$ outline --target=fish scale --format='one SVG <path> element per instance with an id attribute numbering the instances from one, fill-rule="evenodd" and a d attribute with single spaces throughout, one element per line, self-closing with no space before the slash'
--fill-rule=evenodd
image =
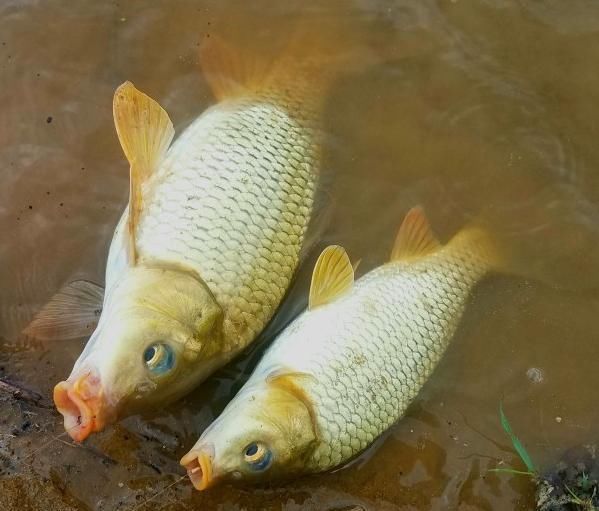
<path id="1" fill-rule="evenodd" d="M 238 350 L 248 344 L 269 320 L 286 291 L 299 260 L 300 252 L 313 207 L 319 157 L 313 128 L 306 127 L 305 118 L 295 118 L 284 108 L 273 103 L 267 98 L 245 98 L 218 104 L 196 120 L 172 146 L 154 179 L 147 185 L 152 197 L 140 218 L 136 240 L 140 258 L 187 264 L 202 277 L 224 310 L 225 343 Z"/>
<path id="2" fill-rule="evenodd" d="M 248 389 L 258 388 L 273 369 L 282 367 L 291 374 L 305 373 L 314 377 L 302 379 L 302 389 L 312 406 L 316 419 L 318 440 L 306 463 L 305 471 L 325 471 L 349 460 L 363 450 L 402 416 L 439 361 L 456 329 L 472 288 L 486 272 L 489 266 L 485 259 L 462 242 L 447 246 L 435 254 L 414 262 L 395 261 L 377 268 L 357 281 L 350 292 L 333 302 L 304 313 L 285 330 L 267 352 L 247 384 Z"/>

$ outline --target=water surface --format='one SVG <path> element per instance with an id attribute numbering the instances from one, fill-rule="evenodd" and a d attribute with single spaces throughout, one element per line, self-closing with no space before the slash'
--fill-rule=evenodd
<path id="1" fill-rule="evenodd" d="M 531 508 L 533 488 L 526 478 L 487 472 L 501 463 L 520 466 L 498 422 L 498 404 L 502 400 L 513 425 L 541 469 L 547 468 L 571 447 L 595 442 L 599 431 L 599 410 L 597 406 L 599 339 L 597 288 L 599 284 L 599 72 L 599 5 L 589 0 L 570 1 L 484 0 L 304 2 L 185 1 L 123 2 L 5 0 L 0 6 L 0 237 L 0 376 L 49 397 L 54 384 L 68 375 L 84 341 L 57 343 L 45 350 L 16 348 L 11 342 L 37 309 L 65 282 L 80 277 L 102 282 L 108 244 L 128 195 L 128 170 L 112 125 L 111 103 L 114 89 L 127 78 L 162 103 L 179 131 L 214 101 L 198 67 L 197 46 L 214 32 L 244 44 L 279 49 L 301 14 L 349 20 L 355 25 L 355 40 L 345 42 L 360 66 L 337 81 L 327 100 L 325 153 L 330 219 L 320 245 L 342 243 L 354 258 L 362 258 L 360 274 L 385 261 L 401 218 L 415 204 L 423 205 L 436 232 L 444 241 L 470 219 L 483 218 L 511 250 L 517 275 L 490 277 L 477 288 L 448 353 L 405 417 L 347 469 L 259 488 L 225 486 L 200 494 L 185 480 L 154 496 L 184 474 L 177 462 L 241 385 L 267 341 L 303 307 L 314 254 L 306 261 L 286 302 L 257 347 L 207 381 L 201 388 L 169 409 L 131 417 L 77 447 L 65 439 L 57 412 L 1 397 L 0 406 L 0 502 L 24 509 L 133 509 L 308 510 L 361 508 L 371 510 L 498 510 Z"/>

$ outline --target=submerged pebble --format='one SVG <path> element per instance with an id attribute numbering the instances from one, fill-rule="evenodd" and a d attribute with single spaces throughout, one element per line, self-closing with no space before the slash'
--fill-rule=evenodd
<path id="1" fill-rule="evenodd" d="M 544 380 L 544 375 L 542 370 L 533 366 L 526 371 L 527 378 L 528 377 L 531 382 L 538 384 L 538 383 L 542 383 Z"/>

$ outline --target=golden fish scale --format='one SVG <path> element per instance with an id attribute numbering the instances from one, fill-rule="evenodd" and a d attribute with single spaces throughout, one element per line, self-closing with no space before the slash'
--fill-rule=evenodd
<path id="1" fill-rule="evenodd" d="M 349 294 L 330 304 L 304 314 L 282 334 L 255 372 L 262 376 L 274 367 L 285 367 L 314 375 L 314 379 L 301 379 L 301 383 L 313 405 L 317 419 L 319 441 L 306 466 L 307 471 L 323 471 L 344 463 L 362 451 L 402 416 L 438 363 L 455 331 L 472 287 L 487 270 L 484 262 L 465 250 L 453 250 L 448 246 L 437 254 L 413 263 L 394 262 L 376 269 L 357 281 Z"/>
<path id="2" fill-rule="evenodd" d="M 209 287 L 224 310 L 225 344 L 222 351 L 236 350 L 250 343 L 269 320 L 286 292 L 298 263 L 304 237 L 311 215 L 317 178 L 318 151 L 316 145 L 316 130 L 311 118 L 293 118 L 289 112 L 297 109 L 292 105 L 281 105 L 267 99 L 248 98 L 220 103 L 207 111 L 186 129 L 172 147 L 144 198 L 146 206 L 138 228 L 137 244 L 141 258 L 186 264 L 196 270 Z"/>

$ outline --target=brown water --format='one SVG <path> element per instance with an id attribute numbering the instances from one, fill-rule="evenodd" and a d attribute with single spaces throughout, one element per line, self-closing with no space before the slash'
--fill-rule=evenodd
<path id="1" fill-rule="evenodd" d="M 79 446 L 66 442 L 57 412 L 0 396 L 0 506 L 22 509 L 94 509 L 342 510 L 357 505 L 369 510 L 506 510 L 531 508 L 533 487 L 527 478 L 487 472 L 501 462 L 522 468 L 499 424 L 498 406 L 501 399 L 515 429 L 542 470 L 550 466 L 570 447 L 597 441 L 599 414 L 595 393 L 599 385 L 599 307 L 594 290 L 599 286 L 599 88 L 599 5 L 591 0 L 484 0 L 303 2 L 185 1 L 124 2 L 3 0 L 0 9 L 0 334 L 9 342 L 64 281 L 82 277 L 101 282 L 111 233 L 128 197 L 128 171 L 112 126 L 111 105 L 113 89 L 128 78 L 163 104 L 180 130 L 213 101 L 197 63 L 197 44 L 215 30 L 235 39 L 278 48 L 304 10 L 314 16 L 351 18 L 356 26 L 355 41 L 346 42 L 365 64 L 337 82 L 326 104 L 326 160 L 331 183 L 332 220 L 322 242 L 339 242 L 362 261 L 361 273 L 385 260 L 402 214 L 414 204 L 423 204 L 437 233 L 445 240 L 471 217 L 484 217 L 513 250 L 523 277 L 491 277 L 478 287 L 448 353 L 406 417 L 347 469 L 273 486 L 255 488 L 223 486 L 200 495 L 185 479 L 144 503 L 183 475 L 177 462 L 244 381 L 265 343 L 216 375 L 188 398 L 167 409 L 129 418 Z M 47 350 L 18 349 L 6 343 L 0 351 L 0 375 L 49 397 L 53 385 L 66 376 L 83 345 L 80 341 L 55 344 Z M 284 306 L 261 340 L 266 341 L 304 306 L 311 262 L 306 262 Z"/>

